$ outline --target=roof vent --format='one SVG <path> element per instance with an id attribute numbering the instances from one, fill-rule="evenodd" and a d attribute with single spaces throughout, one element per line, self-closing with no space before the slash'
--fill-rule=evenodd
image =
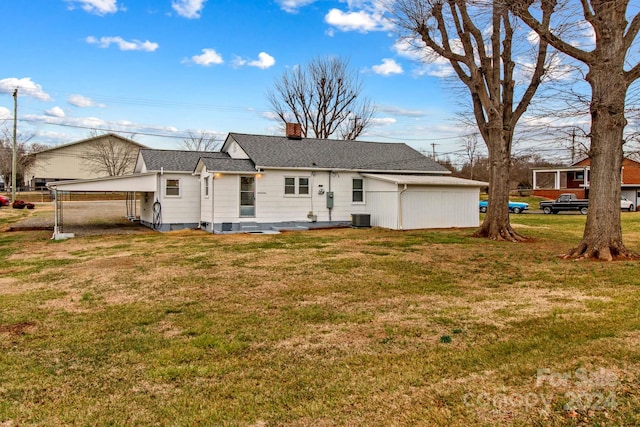
<path id="1" fill-rule="evenodd" d="M 286 137 L 290 139 L 302 139 L 302 129 L 301 124 L 297 123 L 286 123 Z"/>

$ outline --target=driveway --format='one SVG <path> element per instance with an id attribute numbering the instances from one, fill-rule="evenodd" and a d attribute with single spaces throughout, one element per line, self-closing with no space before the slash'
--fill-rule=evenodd
<path id="1" fill-rule="evenodd" d="M 124 234 L 154 232 L 152 230 L 126 218 L 126 205 L 124 200 L 114 201 L 63 201 L 62 219 L 63 233 L 73 233 L 78 236 L 109 234 Z M 54 208 L 53 203 L 37 203 L 35 209 L 31 211 L 29 216 L 13 224 L 9 229 L 14 231 L 25 230 L 36 230 L 49 229 L 53 231 L 54 223 Z"/>

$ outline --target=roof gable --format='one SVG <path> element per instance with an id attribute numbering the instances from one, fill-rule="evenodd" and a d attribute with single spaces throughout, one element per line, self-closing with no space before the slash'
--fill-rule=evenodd
<path id="1" fill-rule="evenodd" d="M 251 159 L 257 167 L 266 168 L 299 168 L 322 169 L 339 169 L 363 171 L 425 172 L 443 174 L 450 174 L 448 170 L 431 159 L 403 143 L 383 143 L 341 140 L 304 138 L 293 140 L 285 137 L 273 136 L 266 136 L 230 133 L 222 148 L 225 152 L 234 140 Z"/>
<path id="2" fill-rule="evenodd" d="M 242 173 L 256 173 L 255 165 L 250 160 L 242 159 L 234 159 L 228 156 L 226 158 L 206 156 L 200 158 L 196 167 L 196 172 L 200 171 L 202 166 L 206 167 L 207 171 L 214 172 L 222 172 L 231 173 L 235 172 Z"/>
<path id="3" fill-rule="evenodd" d="M 73 142 L 64 144 L 57 145 L 47 149 L 38 152 L 37 154 L 51 152 L 60 149 L 93 142 L 102 139 L 109 137 L 118 139 L 123 142 L 135 145 L 141 148 L 146 148 L 146 146 L 130 139 L 121 136 L 113 133 L 109 133 L 97 136 L 96 136 Z"/>
<path id="4" fill-rule="evenodd" d="M 138 163 L 143 162 L 147 171 L 156 171 L 189 172 L 193 172 L 198 162 L 201 157 L 220 158 L 230 158 L 226 153 L 178 150 L 141 149 L 136 167 L 136 170 L 142 170 L 142 166 Z"/>

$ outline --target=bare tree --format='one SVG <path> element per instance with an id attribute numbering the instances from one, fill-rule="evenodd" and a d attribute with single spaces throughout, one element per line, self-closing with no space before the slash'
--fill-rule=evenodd
<path id="1" fill-rule="evenodd" d="M 130 140 L 112 133 L 108 133 L 100 136 L 94 137 L 93 141 L 88 143 L 86 151 L 81 156 L 86 168 L 96 173 L 111 176 L 117 176 L 126 174 L 132 172 L 138 153 L 139 147 Z"/>
<path id="2" fill-rule="evenodd" d="M 462 141 L 465 156 L 465 160 L 468 161 L 470 174 L 470 179 L 474 180 L 474 166 L 475 162 L 478 157 L 478 135 L 474 133 L 475 134 L 470 134 L 463 137 L 463 143 Z"/>
<path id="3" fill-rule="evenodd" d="M 191 151 L 214 151 L 219 147 L 220 142 L 216 136 L 211 134 L 207 132 L 202 132 L 198 133 L 189 131 L 188 133 L 188 137 L 184 139 L 181 145 L 184 150 Z"/>
<path id="4" fill-rule="evenodd" d="M 516 84 L 513 44 L 516 27 L 508 10 L 500 0 L 478 0 L 473 2 L 466 0 L 396 0 L 394 9 L 399 25 L 410 32 L 411 37 L 419 37 L 426 47 L 438 57 L 448 60 L 459 80 L 465 85 L 472 100 L 474 117 L 480 133 L 487 147 L 490 168 L 489 181 L 489 204 L 487 214 L 481 227 L 474 235 L 497 240 L 519 241 L 526 239 L 510 226 L 508 206 L 509 188 L 509 172 L 514 131 L 517 123 L 527 109 L 545 73 L 545 63 L 547 56 L 547 43 L 545 39 L 540 39 L 535 54 L 534 65 L 525 84 Z M 549 21 L 549 13 L 544 12 L 543 23 Z"/>
<path id="5" fill-rule="evenodd" d="M 589 68 L 585 78 L 591 89 L 591 100 L 589 108 L 591 119 L 591 142 L 588 154 L 591 160 L 591 175 L 589 195 L 589 211 L 581 243 L 565 256 L 572 258 L 593 258 L 608 260 L 618 257 L 635 257 L 623 244 L 620 213 L 621 171 L 623 156 L 624 132 L 627 121 L 625 114 L 625 101 L 630 85 L 640 77 L 640 62 L 632 56 L 632 46 L 637 46 L 637 39 L 640 28 L 640 13 L 632 14 L 629 0 L 587 0 L 560 2 L 553 0 L 516 0 L 511 3 L 514 12 L 528 25 L 556 49 L 585 64 Z M 588 22 L 595 36 L 595 45 L 583 49 L 571 39 L 563 37 L 558 28 L 565 29 L 571 24 L 569 17 L 573 19 L 574 26 Z M 540 20 L 536 18 L 540 9 L 547 15 L 552 13 L 559 16 L 557 28 L 552 27 L 549 20 Z M 631 23 L 626 19 L 631 14 Z"/>
<path id="6" fill-rule="evenodd" d="M 22 182 L 24 173 L 29 164 L 30 155 L 38 151 L 41 151 L 47 147 L 41 144 L 33 143 L 29 145 L 29 141 L 36 135 L 32 133 L 25 134 L 23 133 L 18 133 L 16 146 L 17 156 L 16 182 Z M 13 149 L 13 131 L 3 127 L 0 131 L 0 172 L 5 183 L 11 183 L 13 171 L 12 165 Z"/>
<path id="7" fill-rule="evenodd" d="M 274 88 L 267 93 L 268 99 L 277 118 L 283 126 L 290 122 L 300 123 L 303 136 L 325 139 L 337 134 L 344 139 L 354 140 L 370 126 L 375 110 L 373 104 L 362 95 L 362 84 L 357 74 L 349 70 L 349 60 L 337 58 L 317 58 L 304 67 L 297 67 L 284 73 L 280 79 L 275 82 Z"/>

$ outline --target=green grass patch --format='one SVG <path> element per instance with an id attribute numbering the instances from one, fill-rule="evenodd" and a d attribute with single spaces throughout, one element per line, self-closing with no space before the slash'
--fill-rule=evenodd
<path id="1" fill-rule="evenodd" d="M 0 425 L 209 425 L 232 426 L 311 425 L 638 425 L 640 406 L 640 281 L 637 262 L 566 262 L 557 256 L 579 243 L 585 218 L 580 215 L 522 215 L 511 215 L 513 226 L 533 240 L 519 245 L 472 238 L 473 230 L 431 230 L 404 232 L 342 229 L 272 235 L 212 235 L 200 232 L 88 237 L 53 243 L 45 234 L 21 232 L 0 234 L 0 257 L 4 269 L 0 284 Z M 622 214 L 624 239 L 630 249 L 640 252 L 640 214 Z"/>

